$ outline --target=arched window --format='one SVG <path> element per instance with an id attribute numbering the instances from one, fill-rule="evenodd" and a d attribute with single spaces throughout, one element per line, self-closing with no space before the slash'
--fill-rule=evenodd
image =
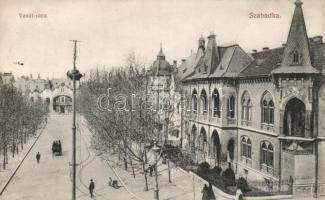
<path id="1" fill-rule="evenodd" d="M 274 124 L 274 104 L 272 100 L 270 101 L 269 102 L 268 106 L 269 108 L 269 124 Z"/>
<path id="2" fill-rule="evenodd" d="M 243 136 L 241 140 L 241 159 L 244 163 L 249 164 L 247 163 L 251 163 L 251 150 L 252 146 L 251 141 L 247 136 Z"/>
<path id="3" fill-rule="evenodd" d="M 284 134 L 288 136 L 303 137 L 305 136 L 305 131 L 306 111 L 306 107 L 304 103 L 299 99 L 297 98 L 293 98 L 288 101 L 285 108 L 285 112 L 283 122 L 284 127 L 283 128 Z M 309 126 L 308 129 L 310 128 Z"/>
<path id="4" fill-rule="evenodd" d="M 252 112 L 252 105 L 249 93 L 247 91 L 245 92 L 244 93 L 242 97 L 242 125 L 250 125 L 251 120 L 252 116 L 251 118 Z"/>
<path id="5" fill-rule="evenodd" d="M 191 133 L 192 133 L 191 136 L 192 134 L 191 140 L 191 144 L 192 150 L 196 150 L 195 149 L 197 145 L 196 144 L 197 130 L 196 126 L 194 125 L 193 125 Z"/>
<path id="6" fill-rule="evenodd" d="M 202 114 L 206 114 L 207 112 L 207 95 L 205 90 L 203 89 L 201 92 L 200 97 L 202 104 Z"/>
<path id="7" fill-rule="evenodd" d="M 262 124 L 269 125 L 273 125 L 274 123 L 274 104 L 273 99 L 270 93 L 268 92 L 267 92 L 263 95 L 262 99 L 261 104 L 262 115 L 261 113 L 262 119 Z"/>
<path id="8" fill-rule="evenodd" d="M 203 152 L 206 150 L 207 138 L 206 132 L 204 128 L 202 127 L 200 132 L 199 141 L 199 150 Z"/>
<path id="9" fill-rule="evenodd" d="M 213 117 L 220 117 L 220 105 L 219 94 L 217 89 L 214 89 L 212 96 L 213 106 Z"/>
<path id="10" fill-rule="evenodd" d="M 214 130 L 212 134 L 210 142 L 211 142 L 210 148 L 211 147 L 210 151 L 211 153 L 210 155 L 214 158 L 215 162 L 215 165 L 219 165 L 220 167 L 221 161 L 221 145 L 219 135 L 217 131 L 218 130 Z"/>
<path id="11" fill-rule="evenodd" d="M 197 105 L 198 107 L 197 102 L 197 91 L 194 89 L 192 93 L 192 103 L 193 111 L 196 112 L 197 112 Z"/>
<path id="12" fill-rule="evenodd" d="M 229 118 L 233 118 L 231 119 L 235 118 L 235 98 L 234 96 L 230 96 L 227 103 L 227 109 L 228 107 L 227 112 L 228 119 Z"/>
<path id="13" fill-rule="evenodd" d="M 273 173 L 274 159 L 274 153 L 273 146 L 270 142 L 266 141 L 263 141 L 261 144 L 261 170 L 269 173 Z"/>

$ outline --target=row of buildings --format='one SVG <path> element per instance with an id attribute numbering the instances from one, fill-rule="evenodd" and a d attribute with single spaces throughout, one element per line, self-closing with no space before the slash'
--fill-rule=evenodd
<path id="1" fill-rule="evenodd" d="M 224 169 L 229 166 L 233 169 L 237 177 L 245 177 L 249 183 L 256 182 L 264 182 L 268 185 L 272 185 L 271 190 L 282 190 L 286 182 L 293 182 L 292 193 L 296 196 L 325 196 L 325 107 L 325 44 L 322 40 L 322 36 L 308 37 L 302 9 L 302 1 L 296 0 L 292 20 L 286 42 L 282 46 L 272 49 L 266 47 L 261 51 L 246 52 L 237 44 L 225 46 L 216 43 L 215 35 L 211 34 L 206 39 L 202 37 L 198 39 L 197 51 L 185 59 L 184 58 L 178 67 L 176 61 L 169 63 L 161 48 L 156 59 L 151 66 L 148 72 L 150 83 L 150 92 L 159 106 L 167 99 L 175 108 L 172 114 L 168 112 L 160 112 L 160 119 L 169 122 L 163 128 L 162 140 L 167 140 L 172 143 L 180 145 L 183 151 L 189 153 L 198 162 L 208 162 L 212 166 L 219 166 Z M 21 77 L 14 81 L 15 86 L 23 92 L 29 94 L 32 100 L 41 99 L 48 102 L 52 111 L 60 113 L 70 112 L 72 96 L 71 83 L 68 79 L 46 79 L 27 77 Z M 10 75 L 6 74 L 6 81 L 11 81 Z"/>
<path id="2" fill-rule="evenodd" d="M 222 46 L 216 43 L 214 34 L 209 35 L 206 41 L 204 37 L 199 38 L 197 51 L 181 62 L 180 66 L 176 66 L 176 62 L 170 65 L 161 49 L 150 71 L 155 89 L 162 83 L 170 83 L 171 88 L 164 90 L 167 96 L 173 91 L 181 96 L 173 100 L 177 107 L 183 102 L 181 112 L 177 111 L 178 116 L 174 133 L 179 132 L 179 134 L 168 133 L 179 139 L 183 150 L 195 156 L 197 162 L 207 161 L 212 167 L 217 165 L 223 168 L 230 165 L 238 176 L 244 177 L 250 182 L 264 182 L 272 186 L 272 190 L 281 190 L 285 182 L 293 182 L 292 193 L 297 196 L 325 196 L 325 82 L 325 44 L 322 40 L 322 36 L 308 37 L 302 9 L 302 1 L 296 0 L 292 20 L 286 42 L 282 46 L 272 49 L 266 47 L 261 51 L 246 52 L 237 44 Z M 153 89 L 154 94 L 159 97 L 161 90 Z"/>
<path id="3" fill-rule="evenodd" d="M 25 95 L 29 97 L 31 101 L 43 101 L 48 103 L 50 112 L 61 113 L 63 114 L 72 112 L 72 82 L 68 79 L 57 79 L 59 78 L 53 79 L 42 79 L 39 74 L 37 78 L 33 78 L 31 74 L 28 78 L 28 76 L 22 76 L 17 78 L 16 79 L 12 73 L 4 73 L 0 74 L 1 80 L 3 84 L 11 84 Z"/>

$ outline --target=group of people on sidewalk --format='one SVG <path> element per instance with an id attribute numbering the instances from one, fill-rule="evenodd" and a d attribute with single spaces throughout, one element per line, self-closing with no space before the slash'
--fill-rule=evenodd
<path id="1" fill-rule="evenodd" d="M 90 193 L 90 197 L 93 198 L 94 196 L 94 194 L 95 184 L 93 179 L 90 179 L 89 187 L 88 188 Z M 116 180 L 112 180 L 112 179 L 110 176 L 109 179 L 108 185 L 114 188 L 118 189 L 120 186 L 118 185 L 118 181 Z"/>
<path id="2" fill-rule="evenodd" d="M 217 199 L 213 191 L 212 185 L 210 182 L 208 187 L 206 183 L 204 186 L 202 192 L 203 193 L 202 196 L 202 200 L 215 200 Z M 241 190 L 239 189 L 237 189 L 235 197 L 235 200 L 243 200 L 243 195 Z"/>

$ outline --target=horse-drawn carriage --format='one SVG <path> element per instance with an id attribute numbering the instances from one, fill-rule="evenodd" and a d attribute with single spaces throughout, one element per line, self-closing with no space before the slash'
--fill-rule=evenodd
<path id="1" fill-rule="evenodd" d="M 56 156 L 61 156 L 62 154 L 62 148 L 60 140 L 58 141 L 54 141 L 52 144 L 52 154 Z"/>

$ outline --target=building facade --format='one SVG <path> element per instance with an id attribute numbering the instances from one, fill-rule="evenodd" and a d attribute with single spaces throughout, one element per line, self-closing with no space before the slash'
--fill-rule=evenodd
<path id="1" fill-rule="evenodd" d="M 31 75 L 30 77 L 24 76 L 19 77 L 13 83 L 16 88 L 21 91 L 24 95 L 28 95 L 31 100 L 34 101 L 40 100 L 46 102 L 49 106 L 49 111 L 56 113 L 67 114 L 72 111 L 72 95 L 73 97 L 72 82 L 68 79 L 42 79 L 39 75 L 35 80 Z"/>
<path id="2" fill-rule="evenodd" d="M 291 193 L 298 196 L 325 196 L 325 93 L 325 44 L 322 40 L 322 36 L 308 37 L 302 9 L 302 1 L 296 0 L 292 20 L 286 44 L 278 48 L 270 49 L 266 47 L 261 51 L 254 51 L 248 54 L 237 44 L 226 46 L 217 45 L 213 34 L 209 36 L 206 45 L 203 36 L 199 39 L 197 52 L 189 56 L 179 67 L 178 72 L 182 79 L 183 93 L 187 99 L 182 118 L 183 122 L 182 133 L 184 150 L 191 153 L 198 162 L 208 161 L 212 166 L 217 165 L 225 168 L 230 163 L 237 176 L 246 178 L 249 182 L 264 182 L 269 185 L 271 190 L 285 190 L 288 185 L 282 183 L 292 183 Z"/>

